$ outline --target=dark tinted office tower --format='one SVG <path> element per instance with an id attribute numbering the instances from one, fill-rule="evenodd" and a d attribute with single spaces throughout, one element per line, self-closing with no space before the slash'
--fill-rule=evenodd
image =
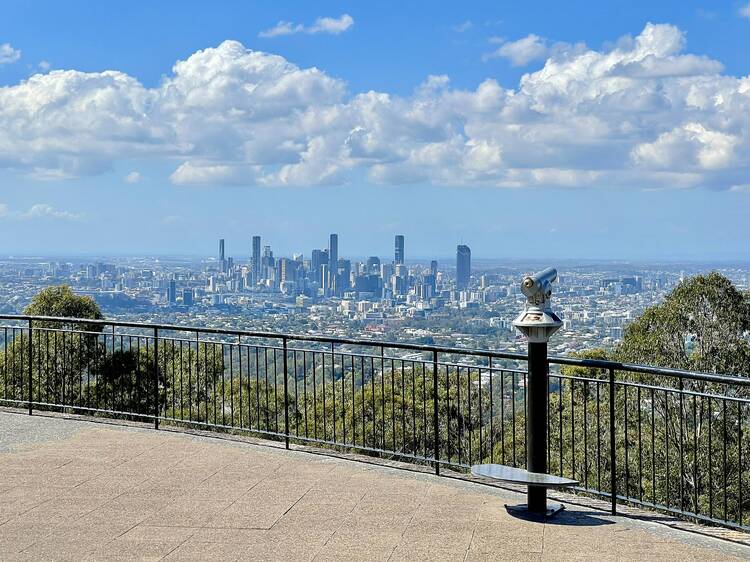
<path id="1" fill-rule="evenodd" d="M 457 245 L 456 264 L 456 282 L 458 290 L 467 288 L 470 280 L 471 262 L 471 251 L 469 247 L 465 245 Z"/>
<path id="2" fill-rule="evenodd" d="M 430 264 L 430 274 L 436 278 L 437 278 L 438 267 L 438 263 L 436 260 L 432 260 Z"/>
<path id="3" fill-rule="evenodd" d="M 252 263 L 251 263 L 253 275 L 253 279 L 257 282 L 261 278 L 260 274 L 261 252 L 261 236 L 253 236 L 252 239 Z"/>
<path id="4" fill-rule="evenodd" d="M 368 258 L 366 267 L 368 275 L 373 274 L 378 274 L 380 269 L 380 259 L 376 256 L 372 256 Z"/>
<path id="5" fill-rule="evenodd" d="M 404 235 L 395 235 L 395 264 L 404 264 Z"/>
<path id="6" fill-rule="evenodd" d="M 337 287 L 339 291 L 343 291 L 350 288 L 351 267 L 351 263 L 349 260 L 341 259 L 338 262 L 338 272 Z"/>
<path id="7" fill-rule="evenodd" d="M 338 234 L 331 234 L 330 236 L 328 258 L 329 256 L 329 264 L 338 264 Z"/>
<path id="8" fill-rule="evenodd" d="M 223 273 L 226 269 L 225 254 L 225 240 L 220 238 L 219 243 L 219 255 L 220 269 Z"/>
<path id="9" fill-rule="evenodd" d="M 311 256 L 311 261 L 310 266 L 312 279 L 322 285 L 323 285 L 321 275 L 321 266 L 328 263 L 328 253 L 319 249 L 313 249 Z"/>
<path id="10" fill-rule="evenodd" d="M 171 279 L 169 282 L 167 295 L 168 297 L 168 302 L 171 303 L 175 303 L 176 301 L 176 283 L 174 279 Z"/>
<path id="11" fill-rule="evenodd" d="M 183 289 L 182 295 L 183 303 L 184 306 L 192 306 L 193 304 L 193 293 L 192 289 L 188 288 L 184 289 Z"/>

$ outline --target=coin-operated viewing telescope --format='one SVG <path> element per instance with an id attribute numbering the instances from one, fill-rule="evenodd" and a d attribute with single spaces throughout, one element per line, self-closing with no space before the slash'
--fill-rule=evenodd
<path id="1" fill-rule="evenodd" d="M 548 268 L 525 277 L 522 282 L 521 289 L 527 300 L 524 310 L 515 320 L 513 325 L 527 337 L 529 342 L 545 343 L 562 325 L 562 320 L 551 310 L 551 285 L 557 278 L 557 271 L 553 268 Z"/>
<path id="2" fill-rule="evenodd" d="M 568 487 L 578 485 L 578 481 L 548 474 L 547 457 L 549 390 L 549 365 L 547 353 L 548 340 L 562 325 L 561 319 L 551 310 L 551 284 L 557 279 L 557 271 L 551 267 L 523 278 L 521 289 L 527 300 L 523 311 L 514 322 L 514 326 L 528 338 L 528 371 L 525 400 L 526 406 L 526 469 L 493 464 L 472 465 L 473 474 L 527 485 L 527 503 L 516 506 L 506 506 L 510 513 L 517 513 L 524 517 L 529 515 L 549 518 L 563 509 L 562 504 L 547 503 L 547 488 Z"/>

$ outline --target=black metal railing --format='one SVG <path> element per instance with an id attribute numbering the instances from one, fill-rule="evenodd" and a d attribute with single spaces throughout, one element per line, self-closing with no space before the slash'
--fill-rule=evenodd
<path id="1" fill-rule="evenodd" d="M 285 441 L 315 444 L 404 460 L 460 470 L 485 461 L 521 467 L 525 466 L 526 355 L 331 337 L 110 321 L 0 315 L 3 347 L 0 362 L 0 404 L 35 409 L 51 409 L 150 421 L 232 431 L 246 431 Z M 743 488 L 749 477 L 744 440 L 747 433 L 750 378 L 685 371 L 607 361 L 552 357 L 550 361 L 548 413 L 548 472 L 580 480 L 579 491 L 610 499 L 614 511 L 619 500 L 704 521 L 747 530 L 748 497 Z"/>

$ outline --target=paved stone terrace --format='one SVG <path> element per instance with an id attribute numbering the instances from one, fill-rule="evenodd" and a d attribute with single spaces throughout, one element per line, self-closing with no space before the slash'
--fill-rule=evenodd
<path id="1" fill-rule="evenodd" d="M 0 411 L 0 560 L 559 560 L 717 560 L 750 559 L 750 547 L 672 529 L 660 524 L 613 516 L 572 505 L 558 518 L 546 524 L 515 519 L 506 512 L 504 503 L 522 503 L 521 495 L 463 481 L 268 446 L 170 432 Z"/>

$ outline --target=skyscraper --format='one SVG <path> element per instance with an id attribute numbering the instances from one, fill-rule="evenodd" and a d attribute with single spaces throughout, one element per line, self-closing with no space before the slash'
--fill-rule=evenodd
<path id="1" fill-rule="evenodd" d="M 261 236 L 252 236 L 252 259 L 251 263 L 252 269 L 252 277 L 254 284 L 258 282 L 261 278 Z"/>
<path id="2" fill-rule="evenodd" d="M 319 249 L 313 249 L 311 256 L 311 278 L 322 286 L 324 286 L 325 279 L 322 278 L 321 270 L 321 266 L 328 263 L 328 253 Z"/>
<path id="3" fill-rule="evenodd" d="M 219 256 L 220 268 L 221 272 L 226 272 L 225 249 L 225 240 L 220 238 L 219 243 Z"/>
<path id="4" fill-rule="evenodd" d="M 174 304 L 176 301 L 176 282 L 174 279 L 170 279 L 169 281 L 167 293 L 167 299 L 170 304 Z"/>
<path id="5" fill-rule="evenodd" d="M 193 292 L 191 288 L 184 288 L 182 294 L 182 298 L 184 307 L 185 306 L 192 306 L 193 304 Z"/>
<path id="6" fill-rule="evenodd" d="M 324 280 L 328 288 L 333 288 L 335 284 L 336 279 L 335 279 L 338 272 L 338 234 L 330 234 L 329 244 L 328 259 L 329 269 L 328 280 Z"/>
<path id="7" fill-rule="evenodd" d="M 380 268 L 380 258 L 376 256 L 372 256 L 368 258 L 366 266 L 366 272 L 369 276 L 369 274 L 379 274 Z"/>
<path id="8" fill-rule="evenodd" d="M 471 273 L 471 251 L 469 247 L 465 245 L 457 245 L 456 262 L 456 284 L 458 289 L 464 289 L 468 287 Z"/>
<path id="9" fill-rule="evenodd" d="M 395 261 L 394 259 L 396 265 L 404 263 L 404 235 L 396 235 L 395 238 Z"/>
<path id="10" fill-rule="evenodd" d="M 338 234 L 331 234 L 330 236 L 328 258 L 329 264 L 338 264 Z"/>

